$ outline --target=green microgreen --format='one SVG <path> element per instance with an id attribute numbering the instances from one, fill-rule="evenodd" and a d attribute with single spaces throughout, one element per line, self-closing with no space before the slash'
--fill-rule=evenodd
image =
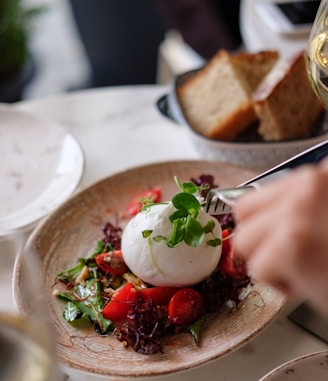
<path id="1" fill-rule="evenodd" d="M 207 241 L 207 245 L 214 247 L 221 245 L 221 240 L 215 236 L 213 232 L 215 225 L 214 221 L 210 221 L 204 226 L 196 219 L 202 206 L 201 202 L 199 200 L 201 191 L 204 189 L 204 186 L 200 187 L 191 182 L 187 182 L 181 183 L 179 179 L 175 175 L 174 180 L 178 187 L 181 191 L 172 197 L 171 201 L 176 210 L 169 217 L 172 224 L 172 232 L 166 240 L 167 245 L 170 247 L 176 247 L 183 242 L 192 247 L 196 247 L 200 246 L 204 239 L 205 235 L 210 233 L 213 235 L 213 239 Z M 146 230 L 142 232 L 144 238 L 151 239 L 158 242 L 163 240 L 163 236 L 151 237 L 152 233 L 152 230 Z"/>
<path id="2" fill-rule="evenodd" d="M 140 210 L 144 210 L 153 205 L 154 205 L 154 201 L 152 197 L 147 197 L 149 198 L 142 197 L 140 201 L 141 202 L 141 206 Z"/>

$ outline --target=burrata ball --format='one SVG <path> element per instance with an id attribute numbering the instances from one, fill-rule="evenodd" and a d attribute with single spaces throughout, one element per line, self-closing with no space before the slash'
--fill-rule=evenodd
<path id="1" fill-rule="evenodd" d="M 217 220 L 209 215 L 201 209 L 196 219 L 204 226 L 210 220 L 214 220 L 215 226 L 212 233 L 207 233 L 200 246 L 196 247 L 189 246 L 184 242 L 173 248 L 168 246 L 165 239 L 159 240 L 155 240 L 151 237 L 169 237 L 174 226 L 168 217 L 177 209 L 170 203 L 164 204 L 156 204 L 139 213 L 131 219 L 124 230 L 122 237 L 122 254 L 125 262 L 132 272 L 145 282 L 155 286 L 189 286 L 194 285 L 202 281 L 208 277 L 216 267 L 220 259 L 221 254 L 222 244 L 214 247 L 208 245 L 207 241 L 213 239 L 213 232 L 216 238 L 222 239 L 222 234 L 221 227 Z M 145 231 L 152 231 L 151 235 L 145 238 L 142 233 Z"/>

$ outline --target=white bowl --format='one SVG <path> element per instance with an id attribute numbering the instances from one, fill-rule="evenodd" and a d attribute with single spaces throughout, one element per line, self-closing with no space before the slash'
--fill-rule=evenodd
<path id="1" fill-rule="evenodd" d="M 268 373 L 258 381 L 308 381 L 312 380 L 319 381 L 326 381 L 328 378 L 328 351 L 322 351 L 302 356 L 281 365 L 276 368 Z"/>
<path id="2" fill-rule="evenodd" d="M 0 201 L 0 240 L 6 240 L 9 234 L 17 230 L 30 230 L 43 218 L 55 209 L 75 192 L 81 180 L 84 170 L 84 156 L 81 146 L 65 127 L 49 120 L 44 119 L 32 114 L 16 110 L 12 106 L 0 105 L 0 150 L 2 159 L 0 163 L 0 182 L 1 186 Z"/>
<path id="3" fill-rule="evenodd" d="M 221 161 L 236 164 L 255 169 L 264 170 L 270 168 L 311 147 L 318 143 L 327 139 L 327 134 L 317 136 L 305 139 L 289 141 L 275 142 L 250 143 L 234 142 L 226 142 L 207 138 L 190 129 L 192 142 L 203 159 Z"/>
<path id="4" fill-rule="evenodd" d="M 328 136 L 328 115 L 326 114 L 314 129 L 313 135 L 307 138 L 285 141 L 270 142 L 256 141 L 252 142 L 234 141 L 225 141 L 208 138 L 195 131 L 189 124 L 186 119 L 180 106 L 176 90 L 180 84 L 195 72 L 196 70 L 178 75 L 171 90 L 168 94 L 161 97 L 157 102 L 157 106 L 159 110 L 163 115 L 180 124 L 186 127 L 192 142 L 202 159 L 226 162 L 258 170 L 265 170 L 278 164 L 322 141 L 326 140 Z"/>

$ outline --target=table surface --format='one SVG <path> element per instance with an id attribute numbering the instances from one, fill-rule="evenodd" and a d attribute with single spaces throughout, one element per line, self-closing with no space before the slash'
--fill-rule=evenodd
<path id="1" fill-rule="evenodd" d="M 34 113 L 55 121 L 66 127 L 79 141 L 84 151 L 86 162 L 85 171 L 79 189 L 83 189 L 96 181 L 133 166 L 164 161 L 199 158 L 184 128 L 163 117 L 155 107 L 156 100 L 169 90 L 165 86 L 126 86 L 83 91 L 44 99 L 22 102 L 12 106 L 18 109 Z M 233 353 L 208 364 L 186 372 L 164 377 L 168 381 L 197 381 L 203 378 L 209 381 L 213 380 L 255 381 L 280 364 L 302 355 L 327 349 L 327 345 L 301 329 L 288 320 L 288 314 L 295 306 L 290 303 L 270 325 L 252 341 Z M 5 254 L 8 248 L 6 243 L 0 243 L 0 266 L 8 266 L 7 275 L 0 280 L 0 310 L 16 311 L 12 297 L 11 290 L 12 262 Z M 63 369 L 69 374 L 72 381 L 91 381 L 96 378 L 68 369 Z"/>

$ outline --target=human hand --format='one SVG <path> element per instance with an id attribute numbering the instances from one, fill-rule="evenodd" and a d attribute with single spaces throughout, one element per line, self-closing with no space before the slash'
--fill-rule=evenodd
<path id="1" fill-rule="evenodd" d="M 291 297 L 307 299 L 318 308 L 328 314 L 328 159 L 319 164 L 312 166 L 308 165 L 295 170 L 282 179 L 266 185 L 259 191 L 250 192 L 237 200 L 234 210 L 237 222 L 237 227 L 233 242 L 236 255 L 240 257 L 246 261 L 250 274 L 256 281 L 268 283 Z"/>

